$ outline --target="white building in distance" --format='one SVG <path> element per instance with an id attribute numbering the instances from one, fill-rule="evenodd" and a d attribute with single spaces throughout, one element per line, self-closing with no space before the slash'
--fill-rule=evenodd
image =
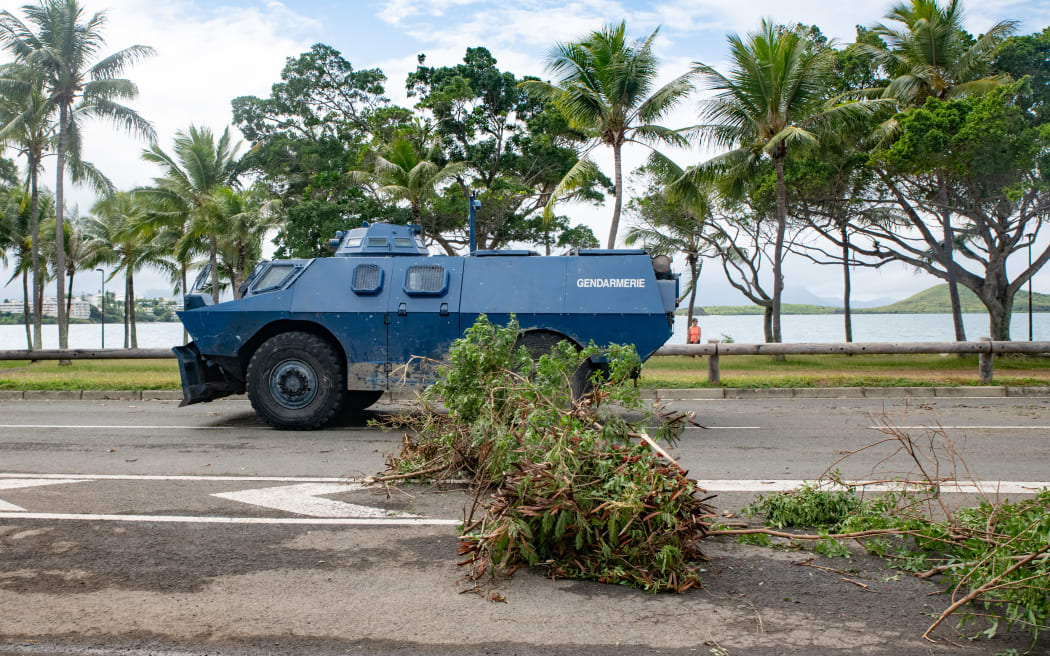
<path id="1" fill-rule="evenodd" d="M 90 310 L 92 306 L 89 302 L 79 299 L 74 298 L 71 303 L 70 310 L 70 318 L 77 319 L 86 319 L 90 318 Z M 23 301 L 19 300 L 9 300 L 0 302 L 0 313 L 22 314 L 24 307 Z M 57 303 L 55 298 L 45 298 L 42 307 L 42 314 L 46 316 L 57 316 L 58 312 Z"/>

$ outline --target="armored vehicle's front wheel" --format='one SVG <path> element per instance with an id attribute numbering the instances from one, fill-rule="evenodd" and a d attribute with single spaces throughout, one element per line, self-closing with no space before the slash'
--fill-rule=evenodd
<path id="1" fill-rule="evenodd" d="M 246 390 L 253 407 L 262 419 L 275 428 L 289 430 L 308 430 L 321 427 L 339 412 L 343 403 L 346 384 L 344 368 L 336 351 L 328 341 L 316 335 L 302 332 L 289 332 L 274 336 L 262 344 L 252 356 L 247 371 Z"/>

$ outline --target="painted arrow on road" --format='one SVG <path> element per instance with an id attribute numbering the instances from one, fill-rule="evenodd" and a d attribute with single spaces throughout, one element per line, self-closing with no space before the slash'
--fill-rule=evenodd
<path id="1" fill-rule="evenodd" d="M 212 494 L 211 496 L 302 515 L 325 518 L 414 518 L 420 516 L 407 513 L 348 503 L 319 497 L 325 495 L 365 489 L 366 485 L 355 483 L 332 484 L 328 483 L 306 483 L 302 484 Z"/>
<path id="2" fill-rule="evenodd" d="M 0 481 L 0 490 L 15 489 L 60 484 L 65 484 L 83 482 L 82 480 L 66 479 L 49 479 L 45 480 L 35 479 L 4 479 Z M 25 509 L 16 505 L 0 500 L 0 511 L 9 512 L 25 512 Z"/>

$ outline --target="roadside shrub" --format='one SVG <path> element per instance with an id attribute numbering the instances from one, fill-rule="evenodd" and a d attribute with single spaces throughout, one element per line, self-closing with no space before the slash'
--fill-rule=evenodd
<path id="1" fill-rule="evenodd" d="M 766 524 L 777 529 L 788 527 L 826 527 L 838 524 L 860 510 L 862 503 L 852 490 L 832 490 L 808 483 L 800 488 L 786 492 L 774 492 L 760 495 L 743 511 L 749 516 L 762 515 L 766 517 Z"/>
<path id="2" fill-rule="evenodd" d="M 523 566 L 543 566 L 551 576 L 630 585 L 653 591 L 684 591 L 701 583 L 693 564 L 702 557 L 699 545 L 707 530 L 711 509 L 699 498 L 697 485 L 674 463 L 656 452 L 645 429 L 654 419 L 644 409 L 633 377 L 641 362 L 631 346 L 577 347 L 564 341 L 536 360 L 519 343 L 520 329 L 514 320 L 504 328 L 483 317 L 452 346 L 448 365 L 443 367 L 439 382 L 425 393 L 425 412 L 396 418 L 395 423 L 415 433 L 405 438 L 401 453 L 389 462 L 392 475 L 437 478 L 469 478 L 473 485 L 475 502 L 462 529 L 459 551 L 475 582 L 485 575 L 510 575 Z M 582 371 L 591 371 L 591 357 L 602 357 L 605 365 L 591 374 L 592 389 L 580 398 L 573 398 L 573 380 Z M 672 441 L 689 418 L 681 414 L 663 418 L 654 438 Z M 432 404 L 443 398 L 448 415 L 437 412 Z M 624 410 L 635 413 L 637 419 L 624 418 Z"/>

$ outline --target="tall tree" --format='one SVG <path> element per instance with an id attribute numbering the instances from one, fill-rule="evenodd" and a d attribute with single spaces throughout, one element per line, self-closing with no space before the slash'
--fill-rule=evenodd
<path id="1" fill-rule="evenodd" d="M 109 276 L 109 280 L 123 272 L 125 279 L 125 325 L 124 348 L 138 348 L 135 311 L 136 306 L 134 280 L 134 274 L 145 266 L 161 269 L 165 268 L 164 254 L 159 252 L 151 236 L 142 230 L 143 216 L 148 209 L 141 199 L 128 192 L 119 192 L 98 201 L 92 208 L 92 215 L 84 219 L 83 231 L 87 239 L 85 246 L 93 255 L 93 262 L 115 265 Z"/>
<path id="2" fill-rule="evenodd" d="M 357 69 L 330 45 L 317 44 L 298 56 L 289 58 L 268 97 L 243 96 L 232 100 L 233 120 L 251 146 L 243 159 L 244 169 L 256 175 L 283 204 L 287 217 L 275 240 L 278 256 L 313 257 L 328 255 L 327 243 L 337 230 L 360 226 L 360 220 L 410 221 L 407 211 L 367 193 L 344 174 L 349 170 L 362 168 L 374 134 L 382 133 L 383 142 L 392 140 L 401 124 L 410 121 L 411 111 L 390 106 L 383 94 L 386 77 L 380 69 Z"/>
<path id="3" fill-rule="evenodd" d="M 627 38 L 625 21 L 591 33 L 578 41 L 556 45 L 548 57 L 547 67 L 557 78 L 555 84 L 532 80 L 521 83 L 525 89 L 553 102 L 574 128 L 578 129 L 598 143 L 611 147 L 614 159 L 615 198 L 607 247 L 615 248 L 623 199 L 622 148 L 626 143 L 639 143 L 650 147 L 660 144 L 687 146 L 687 139 L 679 132 L 656 124 L 693 91 L 692 73 L 686 73 L 654 91 L 658 70 L 658 60 L 652 50 L 657 31 L 638 44 Z M 584 156 L 570 169 L 550 196 L 548 208 L 565 194 L 576 189 L 596 174 L 593 162 Z"/>
<path id="4" fill-rule="evenodd" d="M 1016 21 L 999 21 L 977 40 L 972 39 L 962 26 L 963 11 L 960 0 L 951 0 L 943 6 L 936 0 L 911 0 L 893 6 L 886 15 L 887 21 L 872 28 L 872 34 L 883 41 L 858 43 L 855 49 L 869 56 L 884 69 L 890 80 L 882 89 L 882 97 L 896 99 L 904 109 L 922 106 L 928 98 L 944 99 L 987 91 L 1009 80 L 1009 76 L 991 73 L 991 64 L 999 45 L 1016 30 Z M 934 210 L 940 221 L 941 243 L 932 253 L 941 260 L 946 271 L 956 340 L 966 340 L 955 270 L 953 215 L 948 206 L 949 181 L 945 171 L 935 174 L 937 201 Z M 895 118 L 884 127 L 885 132 L 892 134 L 896 124 Z"/>
<path id="5" fill-rule="evenodd" d="M 706 224 L 711 217 L 710 199 L 706 190 L 701 188 L 695 189 L 690 194 L 683 194 L 681 188 L 675 193 L 669 193 L 669 186 L 682 177 L 683 172 L 679 167 L 656 161 L 638 171 L 648 182 L 646 193 L 628 202 L 628 213 L 635 219 L 624 240 L 628 246 L 641 242 L 652 254 L 664 254 L 670 256 L 676 253 L 684 255 L 689 273 L 688 283 L 679 300 L 689 297 L 687 325 L 691 325 L 694 314 L 698 282 L 703 266 L 703 258 L 711 255 L 711 249 L 704 235 L 707 228 Z"/>
<path id="6" fill-rule="evenodd" d="M 462 167 L 455 177 L 456 187 L 448 186 L 432 206 L 431 218 L 449 245 L 463 245 L 467 242 L 466 200 L 473 191 L 483 204 L 476 214 L 476 240 L 479 249 L 497 249 L 510 242 L 551 244 L 560 241 L 569 227 L 567 217 L 544 217 L 544 210 L 554 190 L 579 160 L 580 149 L 587 144 L 586 134 L 571 127 L 566 119 L 548 100 L 526 93 L 514 73 L 499 69 L 496 58 L 484 47 L 467 48 L 462 62 L 453 66 L 429 67 L 421 54 L 416 70 L 405 80 L 409 97 L 418 98 L 416 109 L 423 113 L 423 120 L 400 130 L 400 135 L 431 151 L 428 156 L 441 166 L 451 162 Z M 603 201 L 602 187 L 611 188 L 613 183 L 602 176 L 591 176 L 561 200 Z"/>
<path id="7" fill-rule="evenodd" d="M 4 191 L 0 208 L 0 264 L 7 265 L 9 251 L 14 259 L 12 274 L 6 285 L 21 275 L 23 290 L 23 309 L 27 348 L 32 350 L 34 346 L 31 332 L 29 278 L 31 263 L 32 240 L 27 198 L 23 190 L 16 187 L 7 187 Z"/>
<path id="8" fill-rule="evenodd" d="M 776 235 L 773 246 L 772 337 L 775 342 L 782 341 L 780 321 L 782 292 L 784 287 L 783 264 L 788 217 L 788 202 L 784 168 L 789 148 L 811 146 L 818 143 L 821 132 L 870 116 L 880 103 L 866 100 L 848 102 L 827 107 L 820 101 L 835 59 L 829 49 L 816 47 L 796 32 L 763 20 L 760 29 L 744 37 L 729 35 L 731 69 L 727 77 L 709 65 L 697 62 L 693 68 L 715 95 L 701 104 L 702 124 L 694 128 L 703 143 L 732 150 L 692 169 L 688 175 L 701 178 L 722 177 L 725 189 L 738 191 L 747 178 L 755 175 L 759 163 L 764 159 L 771 160 L 775 173 L 776 213 Z"/>
<path id="9" fill-rule="evenodd" d="M 56 178 L 56 266 L 59 271 L 65 270 L 64 228 L 64 186 L 67 163 L 72 170 L 80 169 L 97 187 L 108 188 L 110 184 L 92 167 L 84 167 L 81 158 L 81 127 L 86 120 L 97 118 L 107 119 L 133 133 L 154 141 L 155 135 L 152 126 L 135 111 L 121 102 L 136 97 L 138 89 L 130 80 L 117 77 L 136 61 L 153 54 L 153 48 L 135 45 L 107 56 L 99 56 L 104 42 L 101 30 L 107 21 L 103 11 L 87 16 L 77 0 L 40 0 L 39 4 L 22 6 L 23 12 L 35 31 L 8 11 L 0 12 L 0 43 L 14 56 L 15 62 L 35 69 L 43 75 L 45 95 L 58 107 L 58 132 Z M 65 291 L 60 276 L 57 289 L 59 348 L 68 348 L 68 319 L 64 306 Z"/>
<path id="10" fill-rule="evenodd" d="M 1050 258 L 1050 247 L 1037 255 L 1031 265 L 1011 274 L 1006 265 L 1011 254 L 1026 248 L 1038 236 L 1050 215 L 1050 129 L 1035 118 L 1031 88 L 1024 80 L 983 94 L 947 100 L 928 98 L 924 106 L 899 114 L 896 140 L 872 154 L 875 165 L 892 176 L 889 188 L 893 193 L 883 203 L 896 209 L 896 221 L 854 225 L 854 232 L 864 238 L 850 246 L 860 254 L 883 261 L 901 261 L 946 281 L 953 277 L 976 294 L 988 310 L 990 333 L 995 340 L 1008 340 L 1014 295 Z M 942 256 L 943 236 L 926 221 L 942 204 L 952 213 L 962 218 L 955 245 L 962 257 L 958 261 Z M 936 193 L 939 176 L 945 174 L 950 183 L 945 198 Z"/>
<path id="11" fill-rule="evenodd" d="M 222 255 L 223 264 L 228 273 L 235 298 L 240 298 L 242 285 L 261 257 L 262 242 L 266 234 L 280 225 L 281 215 L 281 202 L 270 196 L 267 189 L 261 185 L 256 185 L 246 190 L 238 191 L 228 188 L 219 189 L 215 193 L 216 210 L 225 229 L 219 241 L 219 250 Z"/>
<path id="12" fill-rule="evenodd" d="M 241 170 L 237 156 L 240 144 L 233 144 L 227 127 L 217 141 L 210 129 L 191 125 L 187 131 L 180 130 L 176 134 L 171 155 L 155 144 L 142 152 L 142 159 L 157 165 L 163 170 L 162 176 L 154 178 L 152 185 L 137 192 L 151 201 L 151 211 L 160 219 L 166 218 L 170 223 L 186 225 L 185 240 L 207 240 L 212 286 L 213 301 L 218 302 L 220 288 L 219 283 L 218 249 L 223 217 L 216 203 L 216 194 L 220 189 L 238 187 Z"/>
<path id="13" fill-rule="evenodd" d="M 0 143 L 10 147 L 26 159 L 26 182 L 29 192 L 31 231 L 31 256 L 33 287 L 32 317 L 33 331 L 33 348 L 42 349 L 42 313 L 44 282 L 44 272 L 41 267 L 40 248 L 40 204 L 39 181 L 43 160 L 54 149 L 57 127 L 55 106 L 42 93 L 43 79 L 36 71 L 28 67 L 7 65 L 0 68 Z"/>
<path id="14" fill-rule="evenodd" d="M 349 176 L 356 182 L 372 181 L 377 185 L 379 193 L 391 199 L 407 201 L 414 222 L 423 226 L 425 236 L 439 243 L 449 256 L 455 254 L 454 246 L 442 235 L 442 226 L 433 221 L 434 213 L 428 210 L 431 203 L 438 195 L 440 185 L 450 183 L 454 177 L 461 174 L 467 168 L 463 162 L 454 162 L 441 166 L 430 158 L 431 153 L 421 153 L 416 144 L 405 138 L 398 138 L 381 148 L 373 159 L 372 172 L 352 171 Z"/>

